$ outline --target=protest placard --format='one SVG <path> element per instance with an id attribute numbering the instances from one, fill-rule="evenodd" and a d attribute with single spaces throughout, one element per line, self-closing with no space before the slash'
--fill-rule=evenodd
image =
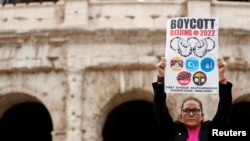
<path id="1" fill-rule="evenodd" d="M 173 18 L 168 20 L 167 24 L 165 58 L 167 62 L 167 66 L 165 70 L 165 93 L 202 93 L 209 94 L 218 93 L 218 78 L 219 80 L 217 64 L 218 54 L 218 27 L 219 23 L 218 18 L 202 18 L 184 17 L 179 18 Z"/>

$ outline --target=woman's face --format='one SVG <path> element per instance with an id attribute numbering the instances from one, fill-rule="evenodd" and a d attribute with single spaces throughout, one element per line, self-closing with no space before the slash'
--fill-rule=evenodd
<path id="1" fill-rule="evenodd" d="M 204 118 L 204 115 L 201 110 L 200 106 L 198 102 L 194 100 L 190 100 L 186 101 L 183 105 L 183 107 L 180 115 L 180 119 L 188 128 L 193 129 L 194 129 L 199 126 L 201 122 Z"/>

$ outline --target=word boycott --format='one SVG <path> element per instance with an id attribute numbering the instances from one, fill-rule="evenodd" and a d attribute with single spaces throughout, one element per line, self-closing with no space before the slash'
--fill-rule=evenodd
<path id="1" fill-rule="evenodd" d="M 171 22 L 170 28 L 172 29 L 176 29 L 176 28 L 180 29 L 184 28 L 188 29 L 186 28 L 197 29 L 207 29 L 209 28 L 214 29 L 214 25 L 215 19 L 208 19 L 210 18 L 203 19 L 199 18 L 199 19 L 192 18 L 190 19 L 172 19 Z"/>

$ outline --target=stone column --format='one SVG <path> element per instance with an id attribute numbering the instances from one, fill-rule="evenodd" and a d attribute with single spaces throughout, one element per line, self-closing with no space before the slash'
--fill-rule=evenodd
<path id="1" fill-rule="evenodd" d="M 82 139 L 82 134 L 81 130 L 82 124 L 82 73 L 77 71 L 69 71 L 68 74 L 68 82 L 69 90 L 66 103 L 66 114 L 67 124 L 66 141 L 81 141 Z"/>
<path id="2" fill-rule="evenodd" d="M 211 15 L 211 0 L 188 0 L 187 3 L 187 16 L 192 17 L 210 17 Z"/>

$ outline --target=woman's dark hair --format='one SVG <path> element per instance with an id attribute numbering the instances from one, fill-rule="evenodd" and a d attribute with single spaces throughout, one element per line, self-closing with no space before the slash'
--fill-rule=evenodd
<path id="1" fill-rule="evenodd" d="M 197 98 L 190 96 L 192 97 L 187 97 L 187 98 L 183 100 L 181 107 L 182 110 L 184 105 L 187 101 L 191 101 L 192 100 L 198 102 L 202 113 L 203 109 L 202 102 Z"/>

